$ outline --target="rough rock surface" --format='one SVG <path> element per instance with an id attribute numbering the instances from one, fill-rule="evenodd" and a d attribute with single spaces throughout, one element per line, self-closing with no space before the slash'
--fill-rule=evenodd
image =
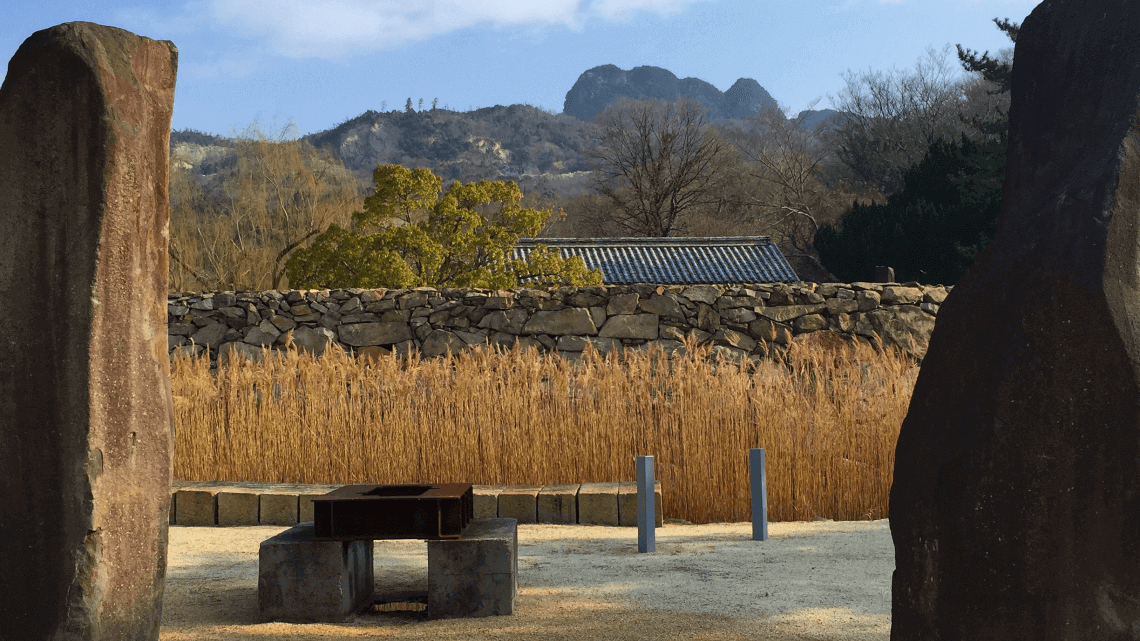
<path id="1" fill-rule="evenodd" d="M 890 523 L 896 551 L 891 636 L 894 641 L 954 639 L 1140 639 L 1140 338 L 1140 130 L 1135 121 L 1140 103 L 1140 4 L 1120 1 L 1059 1 L 1040 3 L 1021 25 L 1014 58 L 1007 172 L 998 234 L 943 303 L 898 441 L 890 503 Z"/>
<path id="2" fill-rule="evenodd" d="M 587 345 L 604 352 L 660 347 L 670 353 L 684 350 L 680 343 L 690 336 L 728 357 L 757 360 L 786 352 L 790 344 L 818 333 L 834 334 L 845 341 L 896 347 L 921 362 L 940 306 L 951 286 L 860 283 L 663 286 L 647 285 L 505 290 L 456 289 L 370 290 L 358 289 L 299 291 L 176 293 L 168 298 L 168 349 L 197 355 L 208 349 L 212 361 L 226 362 L 234 350 L 260 360 L 262 346 L 281 351 L 289 345 L 319 355 L 329 347 L 371 357 L 418 352 L 426 358 L 485 346 L 511 347 L 515 344 L 577 358 Z"/>
<path id="3" fill-rule="evenodd" d="M 0 637 L 27 639 L 158 639 L 165 571 L 171 459 L 171 391 L 165 348 L 168 262 L 168 145 L 178 50 L 170 42 L 150 40 L 112 27 L 74 21 L 35 33 L 22 44 L 11 61 L 0 94 L 0 318 L 5 348 L 0 364 L 0 576 L 5 583 L 0 600 Z M 22 302 L 30 288 L 40 292 L 39 314 L 30 314 Z"/>
<path id="4" fill-rule="evenodd" d="M 674 100 L 681 97 L 693 99 L 708 108 L 710 121 L 728 118 L 742 119 L 757 112 L 777 107 L 777 103 L 755 80 L 741 78 L 727 92 L 722 93 L 709 83 L 695 78 L 680 79 L 667 69 L 651 66 L 643 66 L 624 71 L 611 63 L 592 68 L 582 73 L 565 97 L 563 113 L 588 122 L 594 122 L 598 114 L 611 102 L 620 98 L 656 100 Z"/>

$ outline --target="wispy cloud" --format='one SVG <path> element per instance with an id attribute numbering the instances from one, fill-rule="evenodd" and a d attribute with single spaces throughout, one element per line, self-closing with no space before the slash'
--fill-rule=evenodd
<path id="1" fill-rule="evenodd" d="M 577 29 L 590 19 L 623 20 L 639 13 L 674 14 L 693 4 L 709 0 L 230 0 L 209 0 L 208 11 L 214 24 L 231 32 L 259 40 L 271 52 L 293 59 L 315 58 L 334 59 L 396 48 L 469 27 L 513 28 L 517 27 L 536 28 L 562 26 Z"/>

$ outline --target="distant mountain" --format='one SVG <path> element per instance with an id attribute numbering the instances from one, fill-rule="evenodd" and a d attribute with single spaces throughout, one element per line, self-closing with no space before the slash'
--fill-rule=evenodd
<path id="1" fill-rule="evenodd" d="M 467 181 L 513 179 L 524 192 L 571 198 L 588 186 L 586 147 L 590 144 L 589 123 L 526 105 L 492 106 L 467 113 L 440 109 L 420 111 L 366 112 L 333 128 L 301 137 L 302 141 L 334 153 L 356 177 L 363 193 L 371 188 L 373 170 L 380 164 L 397 164 L 412 168 L 425 166 L 444 179 L 445 185 L 454 180 Z M 210 191 L 220 191 L 222 177 L 236 169 L 232 140 L 191 130 L 170 132 L 171 166 L 192 170 L 203 187 Z"/>
<path id="2" fill-rule="evenodd" d="M 627 73 L 610 64 L 586 71 L 567 95 L 567 113 L 559 114 L 526 105 L 496 106 L 463 113 L 442 109 L 378 112 L 370 110 L 331 129 L 302 136 L 303 141 L 334 153 L 356 177 L 363 193 L 370 189 L 375 166 L 388 163 L 411 167 L 428 167 L 447 182 L 512 179 L 525 191 L 571 199 L 590 186 L 586 151 L 591 144 L 592 123 L 570 114 L 575 105 L 598 110 L 616 96 L 625 95 L 671 99 L 684 95 L 709 105 L 718 129 L 748 131 L 757 125 L 747 117 L 777 105 L 773 99 L 754 79 L 740 79 L 723 94 L 709 83 L 693 78 L 679 79 L 667 70 L 654 67 L 637 67 Z M 221 179 L 236 169 L 232 139 L 191 130 L 172 131 L 170 139 L 171 166 L 192 169 L 202 186 L 209 191 L 220 191 Z M 831 110 L 801 112 L 801 128 L 812 131 L 822 124 L 841 126 L 845 121 L 844 114 Z"/>
<path id="3" fill-rule="evenodd" d="M 802 118 L 799 127 L 804 130 L 813 131 L 817 129 L 820 125 L 826 125 L 828 128 L 837 130 L 842 128 L 850 119 L 845 113 L 830 109 L 822 110 L 806 110 L 799 113 L 795 118 Z"/>
<path id="4" fill-rule="evenodd" d="M 369 111 L 330 130 L 308 135 L 301 138 L 317 147 L 329 149 L 338 155 L 351 170 L 371 181 L 371 174 L 377 165 L 386 163 L 428 167 L 447 180 L 457 179 L 465 181 L 531 174 L 560 174 L 587 170 L 584 152 L 590 141 L 587 124 L 572 118 L 525 105 L 489 107 L 469 112 L 434 109 L 417 112 L 392 111 L 384 113 Z"/>
<path id="5" fill-rule="evenodd" d="M 659 100 L 673 100 L 683 97 L 695 100 L 709 109 L 709 120 L 715 121 L 727 118 L 740 119 L 778 106 L 770 94 L 753 79 L 741 78 L 724 94 L 708 82 L 695 78 L 678 79 L 670 70 L 652 66 L 643 66 L 624 71 L 612 64 L 592 68 L 582 73 L 566 95 L 563 113 L 587 122 L 594 122 L 598 114 L 611 102 L 620 98 Z"/>

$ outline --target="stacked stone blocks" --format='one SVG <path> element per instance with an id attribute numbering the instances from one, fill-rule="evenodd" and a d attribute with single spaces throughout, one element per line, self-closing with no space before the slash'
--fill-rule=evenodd
<path id="1" fill-rule="evenodd" d="M 419 288 L 407 290 L 364 289 L 170 294 L 168 308 L 168 349 L 199 355 L 208 349 L 213 367 L 238 351 L 257 361 L 264 346 L 280 351 L 290 344 L 318 355 L 333 344 L 357 356 L 409 355 L 414 349 L 424 358 L 457 353 L 478 346 L 525 347 L 576 357 L 590 344 L 603 354 L 624 348 L 645 349 L 654 344 L 671 353 L 683 350 L 682 342 L 689 335 L 730 357 L 761 358 L 784 352 L 794 340 L 819 332 L 831 332 L 844 340 L 873 344 L 875 336 L 921 360 L 939 308 L 953 286 L 859 282 L 853 283 L 659 286 L 647 285 L 500 290 Z"/>
<path id="2" fill-rule="evenodd" d="M 314 519 L 312 500 L 343 486 L 270 483 L 208 481 L 203 482 L 173 481 L 168 524 L 182 526 L 239 526 L 268 525 L 291 526 Z M 519 486 L 474 486 L 474 514 L 477 519 L 511 518 L 522 524 L 598 525 L 636 527 L 637 482 L 623 481 L 612 483 L 596 483 Z M 659 528 L 663 523 L 661 481 L 655 481 L 655 523 Z"/>

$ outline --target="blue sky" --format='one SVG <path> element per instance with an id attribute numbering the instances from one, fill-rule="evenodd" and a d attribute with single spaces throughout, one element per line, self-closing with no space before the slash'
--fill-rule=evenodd
<path id="1" fill-rule="evenodd" d="M 264 130 L 278 130 L 291 119 L 298 135 L 328 129 L 369 109 L 402 110 L 408 97 L 458 110 L 521 103 L 561 112 L 566 93 L 584 70 L 607 63 L 626 69 L 647 64 L 667 68 L 679 77 L 700 77 L 724 92 L 739 77 L 754 78 L 783 106 L 797 113 L 818 97 L 817 109 L 829 108 L 845 86 L 845 73 L 912 71 L 931 46 L 938 51 L 951 44 L 948 66 L 957 77 L 963 75 L 952 45 L 993 53 L 1013 45 L 991 20 L 1004 17 L 1020 24 L 1038 3 L 1024 0 L 441 0 L 209 0 L 151 3 L 57 0 L 9 0 L 0 6 L 0 57 L 7 61 L 31 33 L 63 22 L 88 21 L 120 27 L 151 38 L 174 41 L 180 53 L 172 127 L 228 135 L 258 120 Z"/>

